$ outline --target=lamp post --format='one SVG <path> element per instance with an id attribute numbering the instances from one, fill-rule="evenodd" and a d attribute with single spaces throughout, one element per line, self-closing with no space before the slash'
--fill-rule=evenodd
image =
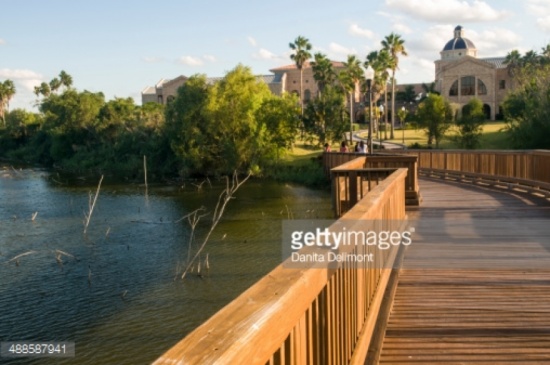
<path id="1" fill-rule="evenodd" d="M 373 124 L 372 101 L 372 82 L 374 75 L 374 71 L 370 65 L 365 71 L 365 75 L 367 86 L 368 99 L 369 105 L 369 129 L 368 140 L 369 154 L 373 154 Z"/>
<path id="2" fill-rule="evenodd" d="M 378 119 L 378 124 L 379 142 L 379 147 L 383 146 L 382 145 L 382 134 L 380 125 L 382 121 L 382 117 L 384 114 L 384 105 L 380 105 L 379 107 L 380 113 L 379 112 L 380 117 Z M 386 129 L 386 125 L 384 125 L 385 129 L 384 132 L 385 134 Z"/>
<path id="3" fill-rule="evenodd" d="M 406 110 L 405 106 L 402 106 L 401 111 L 402 109 L 402 114 L 403 118 L 401 118 L 402 139 L 402 143 L 404 146 L 405 142 L 405 119 L 407 114 L 407 110 Z"/>

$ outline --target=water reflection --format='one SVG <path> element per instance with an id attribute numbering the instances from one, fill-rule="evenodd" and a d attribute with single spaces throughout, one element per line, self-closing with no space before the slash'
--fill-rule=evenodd
<path id="1" fill-rule="evenodd" d="M 281 255 L 280 249 L 281 220 L 291 215 L 295 218 L 331 218 L 329 193 L 299 187 L 257 180 L 247 182 L 228 206 L 225 215 L 208 244 L 210 271 L 202 278 L 192 275 L 184 281 L 174 279 L 178 265 L 186 258 L 189 227 L 184 223 L 172 223 L 201 205 L 213 209 L 222 185 L 213 181 L 213 188 L 203 185 L 201 192 L 192 186 L 149 187 L 147 199 L 141 187 L 133 185 L 117 185 L 104 183 L 86 235 L 82 234 L 84 214 L 88 209 L 88 193 L 95 190 L 97 181 L 78 186 L 61 185 L 65 180 L 41 170 L 4 168 L 0 169 L 0 314 L 0 340 L 71 341 L 76 342 L 76 357 L 72 359 L 1 359 L 6 364 L 147 364 L 279 263 Z M 29 251 L 34 253 L 19 258 L 18 265 L 9 259 Z M 62 255 L 60 264 L 57 249 L 71 255 Z"/>

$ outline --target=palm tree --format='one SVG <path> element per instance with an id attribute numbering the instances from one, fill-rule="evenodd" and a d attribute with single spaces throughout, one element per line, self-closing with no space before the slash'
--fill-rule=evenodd
<path id="1" fill-rule="evenodd" d="M 350 121 L 350 144 L 351 146 L 353 135 L 354 107 L 354 100 L 353 96 L 356 89 L 358 83 L 363 80 L 364 76 L 364 72 L 361 66 L 360 60 L 354 55 L 348 55 L 347 61 L 343 63 L 345 68 L 340 74 L 340 80 L 343 85 L 345 90 L 349 93 Z"/>
<path id="2" fill-rule="evenodd" d="M 63 70 L 62 70 L 59 75 L 59 79 L 62 86 L 63 86 L 67 89 L 70 89 L 72 85 L 73 81 L 72 76 L 67 73 Z"/>
<path id="3" fill-rule="evenodd" d="M 516 70 L 520 67 L 522 62 L 521 55 L 518 50 L 512 50 L 512 51 L 508 53 L 504 61 L 504 64 L 506 64 L 508 74 L 510 77 L 512 89 L 513 89 L 513 84 L 514 78 L 516 75 Z"/>
<path id="4" fill-rule="evenodd" d="M 13 81 L 8 79 L 1 83 L 0 84 L 0 118 L 2 119 L 4 127 L 6 126 L 6 121 L 5 116 L 7 111 L 9 111 L 9 103 L 12 97 L 15 95 L 16 91 Z"/>
<path id="5" fill-rule="evenodd" d="M 364 65 L 365 68 L 371 67 L 374 72 L 374 79 L 371 86 L 374 104 L 375 104 L 384 92 L 386 105 L 387 107 L 387 81 L 389 77 L 388 69 L 392 69 L 393 61 L 388 51 L 383 49 L 384 50 L 370 52 L 367 56 Z M 385 121 L 387 125 L 387 109 L 385 112 Z M 387 140 L 387 133 L 385 133 L 385 137 Z"/>
<path id="6" fill-rule="evenodd" d="M 311 53 L 309 52 L 312 48 L 311 44 L 307 38 L 300 36 L 298 36 L 293 43 L 289 43 L 289 47 L 296 52 L 290 55 L 291 60 L 295 62 L 296 66 L 300 72 L 300 96 L 301 110 L 302 116 L 304 111 L 303 94 L 303 66 L 311 57 Z"/>
<path id="7" fill-rule="evenodd" d="M 51 93 L 50 85 L 48 83 L 44 82 L 42 82 L 39 86 L 35 86 L 34 88 L 34 92 L 38 98 L 41 95 L 45 97 L 48 97 Z"/>
<path id="8" fill-rule="evenodd" d="M 332 63 L 327 57 L 327 56 L 321 53 L 316 53 L 314 56 L 314 61 L 311 62 L 312 72 L 313 70 L 313 76 L 317 83 L 319 92 L 319 95 L 321 95 L 327 85 L 331 84 L 335 81 L 336 77 L 336 73 L 334 71 Z"/>
<path id="9" fill-rule="evenodd" d="M 388 51 L 393 61 L 392 68 L 392 115 L 391 130 L 391 134 L 390 138 L 393 139 L 394 138 L 394 134 L 395 112 L 394 114 L 395 106 L 395 72 L 398 67 L 399 59 L 399 55 L 407 56 L 406 50 L 404 46 L 404 41 L 399 35 L 392 32 L 391 34 L 385 37 L 385 39 L 381 41 L 382 47 Z"/>
<path id="10" fill-rule="evenodd" d="M 534 66 L 539 64 L 540 58 L 536 51 L 531 50 L 527 52 L 526 52 L 524 56 L 522 58 L 522 62 L 523 66 L 525 66 L 529 65 Z"/>
<path id="11" fill-rule="evenodd" d="M 57 91 L 61 86 L 61 81 L 57 78 L 53 78 L 49 83 L 51 93 L 56 93 Z"/>

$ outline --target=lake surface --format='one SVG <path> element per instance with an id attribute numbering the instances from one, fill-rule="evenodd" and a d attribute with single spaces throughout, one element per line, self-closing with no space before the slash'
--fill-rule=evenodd
<path id="1" fill-rule="evenodd" d="M 178 274 L 187 256 L 190 229 L 186 220 L 175 222 L 202 205 L 212 212 L 224 182 L 205 182 L 200 190 L 189 181 L 183 186 L 149 186 L 147 196 L 142 186 L 103 183 L 88 229 L 84 235 L 84 213 L 89 211 L 89 194 L 95 192 L 99 180 L 79 181 L 75 186 L 62 176 L 40 169 L 17 169 L 0 165 L 0 341 L 67 341 L 76 343 L 75 358 L 0 358 L 1 364 L 148 364 L 281 262 L 281 221 L 285 219 L 332 218 L 329 192 L 267 181 L 252 180 L 245 183 L 232 200 L 206 248 L 210 269 L 200 277 L 193 273 L 181 281 Z M 197 237 L 204 237 L 209 217 L 203 218 L 196 231 Z"/>

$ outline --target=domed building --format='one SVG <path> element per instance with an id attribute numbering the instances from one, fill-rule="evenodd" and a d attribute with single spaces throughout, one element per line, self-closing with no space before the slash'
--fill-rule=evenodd
<path id="1" fill-rule="evenodd" d="M 464 106 L 474 97 L 480 99 L 484 105 L 484 110 L 488 119 L 493 120 L 501 116 L 501 104 L 509 90 L 510 80 L 507 69 L 504 63 L 506 57 L 477 58 L 477 50 L 473 42 L 464 36 L 463 26 L 458 25 L 454 30 L 453 38 L 446 43 L 440 53 L 441 58 L 435 61 L 435 74 L 436 90 L 453 103 Z"/>

